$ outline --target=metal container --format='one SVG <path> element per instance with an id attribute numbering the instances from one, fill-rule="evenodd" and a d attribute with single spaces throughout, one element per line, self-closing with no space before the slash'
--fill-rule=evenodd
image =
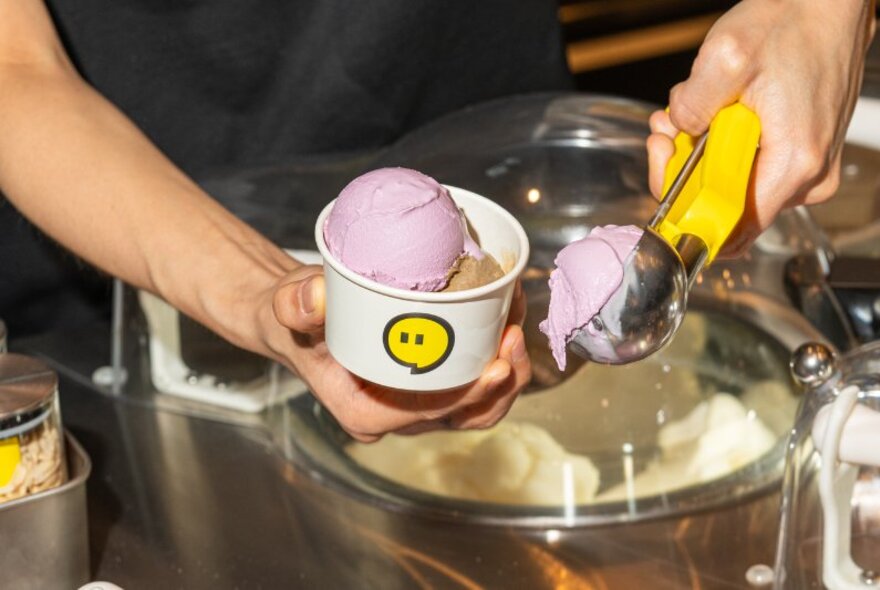
<path id="1" fill-rule="evenodd" d="M 41 361 L 20 354 L 5 354 L 0 357 L 0 504 L 12 500 L 56 487 L 66 480 L 67 474 L 58 398 L 58 376 Z"/>
<path id="2" fill-rule="evenodd" d="M 8 353 L 0 356 L 0 548 L 0 583 L 4 588 L 43 589 L 76 587 L 88 578 L 88 553 L 84 483 L 90 470 L 89 461 L 79 446 L 71 438 L 65 443 L 60 417 L 57 374 L 41 361 L 24 355 Z M 68 463 L 65 446 L 72 452 Z"/>
<path id="3" fill-rule="evenodd" d="M 91 471 L 91 462 L 81 446 L 68 434 L 66 437 L 68 480 L 61 486 L 32 495 L 0 504 L 0 587 L 11 590 L 71 590 L 89 581 L 89 554 L 85 483 Z"/>

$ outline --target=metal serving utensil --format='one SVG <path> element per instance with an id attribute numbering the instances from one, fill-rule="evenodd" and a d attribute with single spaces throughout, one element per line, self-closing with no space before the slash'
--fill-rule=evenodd
<path id="1" fill-rule="evenodd" d="M 705 262 L 709 250 L 698 236 L 689 235 L 679 241 L 675 248 L 658 233 L 660 225 L 672 207 L 703 154 L 707 138 L 705 133 L 699 140 L 660 204 L 655 214 L 625 264 L 622 284 L 587 326 L 580 330 L 569 344 L 569 350 L 586 359 L 608 364 L 625 364 L 643 359 L 662 348 L 671 338 L 682 322 L 687 305 L 688 289 Z"/>
<path id="2" fill-rule="evenodd" d="M 678 169 L 653 217 L 636 246 L 625 262 L 621 285 L 600 310 L 569 342 L 569 350 L 588 360 L 609 364 L 626 364 L 640 360 L 656 352 L 669 342 L 681 324 L 687 308 L 688 293 L 702 269 L 711 262 L 737 224 L 744 210 L 747 187 L 760 133 L 760 123 L 756 115 L 740 103 L 723 108 L 713 121 L 708 132 L 695 141 L 682 133 L 676 139 L 676 153 L 668 167 L 670 172 Z"/>

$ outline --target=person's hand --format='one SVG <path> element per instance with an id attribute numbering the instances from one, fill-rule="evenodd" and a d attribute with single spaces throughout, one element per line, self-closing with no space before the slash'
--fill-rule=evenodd
<path id="1" fill-rule="evenodd" d="M 390 432 L 412 434 L 441 429 L 470 429 L 487 428 L 495 424 L 506 414 L 517 395 L 530 380 L 531 368 L 521 327 L 525 311 L 525 297 L 518 283 L 498 357 L 487 367 L 477 381 L 463 388 L 439 393 L 424 394 L 387 389 L 361 380 L 336 362 L 329 353 L 324 340 L 324 282 L 321 267 L 303 266 L 288 274 L 273 292 L 274 317 L 264 319 L 284 327 L 284 335 L 275 332 L 272 347 L 300 376 L 346 431 L 355 439 L 364 442 L 371 442 Z"/>
<path id="2" fill-rule="evenodd" d="M 705 132 L 717 111 L 738 100 L 758 114 L 762 125 L 762 134 L 743 220 L 723 250 L 726 256 L 741 255 L 761 231 L 768 227 L 782 208 L 825 201 L 836 192 L 839 182 L 840 159 L 846 129 L 860 90 L 865 51 L 874 33 L 874 3 L 863 0 L 743 0 L 717 21 L 708 34 L 693 65 L 690 78 L 671 89 L 668 114 L 663 110 L 653 113 L 648 145 L 651 192 L 660 197 L 666 165 L 674 150 L 672 139 L 680 130 L 695 136 Z"/>

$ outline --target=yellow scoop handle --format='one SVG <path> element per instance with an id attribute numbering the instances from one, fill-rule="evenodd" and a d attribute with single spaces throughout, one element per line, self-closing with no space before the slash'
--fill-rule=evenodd
<path id="1" fill-rule="evenodd" d="M 673 246 L 683 233 L 698 236 L 706 245 L 708 250 L 706 264 L 711 263 L 740 220 L 744 211 L 749 181 L 761 131 L 758 116 L 739 102 L 721 110 L 710 124 L 707 141 L 703 155 L 675 202 L 656 230 Z M 694 147 L 697 139 L 681 132 L 675 139 L 675 152 L 666 168 L 663 194 L 666 194 Z"/>

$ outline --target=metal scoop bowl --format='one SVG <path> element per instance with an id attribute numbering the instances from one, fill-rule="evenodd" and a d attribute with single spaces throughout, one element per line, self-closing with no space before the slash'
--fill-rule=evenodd
<path id="1" fill-rule="evenodd" d="M 569 344 L 569 350 L 586 359 L 604 364 L 626 364 L 640 360 L 658 351 L 670 340 L 681 324 L 687 306 L 688 280 L 684 263 L 676 250 L 651 228 L 647 228 L 626 263 L 621 285 L 587 326 L 581 329 Z"/>
<path id="2" fill-rule="evenodd" d="M 760 122 L 757 115 L 739 102 L 722 108 L 710 124 L 709 131 L 696 140 L 682 133 L 675 138 L 675 154 L 666 169 L 677 172 L 642 237 L 624 264 L 622 283 L 592 320 L 579 331 L 569 343 L 570 350 L 588 360 L 611 364 L 626 364 L 648 357 L 669 342 L 681 323 L 687 307 L 688 293 L 701 269 L 711 261 L 734 230 L 744 211 L 748 185 L 760 135 Z M 707 150 L 709 135 L 713 138 Z"/>
<path id="3" fill-rule="evenodd" d="M 569 350 L 587 360 L 607 364 L 626 364 L 640 360 L 658 351 L 670 341 L 682 322 L 687 306 L 687 297 L 689 289 L 706 260 L 708 250 L 704 242 L 694 235 L 686 234 L 679 237 L 674 246 L 659 234 L 657 230 L 693 171 L 705 148 L 706 135 L 702 135 L 658 208 L 656 213 L 624 265 L 623 278 L 620 286 L 592 320 L 577 333 L 568 345 Z"/>

